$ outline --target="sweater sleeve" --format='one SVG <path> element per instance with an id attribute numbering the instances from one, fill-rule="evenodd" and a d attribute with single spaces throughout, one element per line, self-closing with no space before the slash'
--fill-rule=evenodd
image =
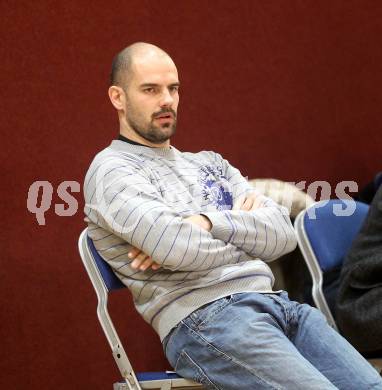
<path id="1" fill-rule="evenodd" d="M 103 167 L 102 161 L 95 169 L 91 179 L 85 185 L 85 195 L 87 216 L 92 222 L 113 233 L 151 257 L 165 269 L 188 271 L 209 269 L 224 264 L 228 264 L 239 257 L 243 252 L 230 243 L 225 242 L 218 238 L 214 238 L 211 233 L 186 220 L 164 202 L 163 198 L 151 180 L 149 175 L 139 166 L 113 163 L 111 169 Z"/>
<path id="2" fill-rule="evenodd" d="M 212 224 L 212 228 L 211 232 L 214 237 L 220 239 L 241 249 L 250 256 L 257 257 L 265 261 L 271 261 L 295 249 L 297 243 L 296 240 L 293 227 L 290 220 L 288 210 L 284 207 L 280 206 L 270 199 L 258 193 L 257 199 L 260 203 L 260 207 L 251 211 L 235 210 L 227 210 L 216 212 L 214 211 L 202 213 L 209 218 Z M 232 166 L 219 155 L 217 155 L 223 166 L 223 171 L 233 191 L 233 204 L 240 197 L 256 192 L 241 174 L 240 171 Z"/>

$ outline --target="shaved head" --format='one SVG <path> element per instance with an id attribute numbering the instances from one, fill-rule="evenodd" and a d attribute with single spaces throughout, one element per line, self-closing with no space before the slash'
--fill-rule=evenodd
<path id="1" fill-rule="evenodd" d="M 149 60 L 155 57 L 167 57 L 172 62 L 170 56 L 162 49 L 152 44 L 141 42 L 137 42 L 125 48 L 114 57 L 110 77 L 110 85 L 115 85 L 124 88 L 126 87 L 134 71 L 133 66 L 135 64 L 141 60 Z"/>
<path id="2" fill-rule="evenodd" d="M 173 61 L 167 53 L 155 45 L 139 42 L 127 47 L 115 56 L 112 66 L 111 77 L 111 84 L 108 90 L 109 97 L 113 105 L 117 109 L 120 125 L 120 133 L 133 141 L 152 147 L 168 147 L 170 143 L 169 139 L 175 132 L 177 121 L 177 109 L 179 101 L 179 81 L 177 69 Z"/>

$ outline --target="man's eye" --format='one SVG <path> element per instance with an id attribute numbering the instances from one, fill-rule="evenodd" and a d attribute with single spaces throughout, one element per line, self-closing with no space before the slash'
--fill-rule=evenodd
<path id="1" fill-rule="evenodd" d="M 149 87 L 151 88 L 145 88 L 144 91 L 146 93 L 154 93 L 155 92 L 155 88 Z"/>
<path id="2" fill-rule="evenodd" d="M 179 90 L 179 86 L 172 86 L 171 88 L 170 86 L 170 91 L 173 92 L 177 92 Z"/>

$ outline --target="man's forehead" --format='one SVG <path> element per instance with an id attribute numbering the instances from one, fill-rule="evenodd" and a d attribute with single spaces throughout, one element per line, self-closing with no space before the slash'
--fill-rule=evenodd
<path id="1" fill-rule="evenodd" d="M 171 59 L 166 59 L 164 58 L 159 60 L 145 61 L 140 61 L 138 60 L 133 62 L 131 70 L 132 70 L 132 80 L 139 84 L 144 83 L 152 83 L 171 82 L 173 83 L 178 82 L 178 75 L 177 70 L 174 64 Z"/>

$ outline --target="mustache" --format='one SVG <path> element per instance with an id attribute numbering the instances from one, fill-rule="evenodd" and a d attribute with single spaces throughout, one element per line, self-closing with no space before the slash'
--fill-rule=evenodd
<path id="1" fill-rule="evenodd" d="M 154 119 L 159 116 L 167 113 L 171 113 L 173 116 L 175 120 L 177 115 L 176 113 L 173 109 L 169 108 L 165 109 L 163 109 L 158 112 L 152 114 L 152 119 Z"/>

